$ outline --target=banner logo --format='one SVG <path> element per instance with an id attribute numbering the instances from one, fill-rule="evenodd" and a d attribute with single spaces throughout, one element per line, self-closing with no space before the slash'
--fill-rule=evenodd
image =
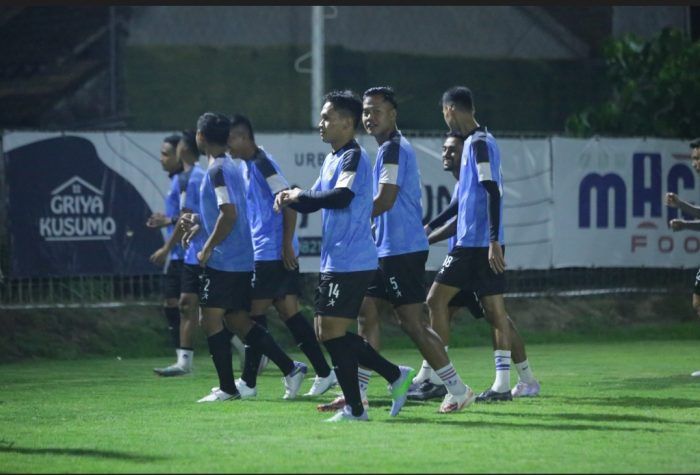
<path id="1" fill-rule="evenodd" d="M 116 231 L 116 221 L 110 216 L 104 216 L 105 210 L 102 191 L 76 175 L 71 178 L 51 191 L 49 206 L 50 215 L 39 218 L 39 232 L 43 239 L 50 242 L 63 241 L 95 241 L 110 240 Z"/>

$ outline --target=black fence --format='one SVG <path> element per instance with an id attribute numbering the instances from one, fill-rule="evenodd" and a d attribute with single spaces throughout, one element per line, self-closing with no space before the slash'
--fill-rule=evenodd
<path id="1" fill-rule="evenodd" d="M 624 293 L 691 293 L 696 270 L 690 269 L 614 268 L 567 268 L 543 270 L 516 270 L 507 272 L 507 296 L 520 297 L 571 296 Z M 0 285 L 0 305 L 7 307 L 64 305 L 156 303 L 162 301 L 163 274 L 133 276 L 96 276 L 5 279 Z M 318 277 L 316 273 L 303 274 L 304 301 L 313 302 L 313 291 Z M 430 285 L 435 273 L 426 271 L 426 285 Z"/>

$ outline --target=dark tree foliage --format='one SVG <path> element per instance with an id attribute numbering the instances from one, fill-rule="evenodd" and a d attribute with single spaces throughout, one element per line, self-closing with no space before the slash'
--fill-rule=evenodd
<path id="1" fill-rule="evenodd" d="M 656 36 L 646 41 L 630 34 L 620 39 L 608 40 L 604 46 L 607 74 L 612 87 L 611 97 L 604 103 L 589 107 L 567 118 L 566 129 L 569 134 L 581 137 L 596 135 L 621 135 L 690 138 L 700 134 L 700 76 L 697 69 L 700 64 L 700 42 L 694 41 L 678 29 L 665 29 Z"/>

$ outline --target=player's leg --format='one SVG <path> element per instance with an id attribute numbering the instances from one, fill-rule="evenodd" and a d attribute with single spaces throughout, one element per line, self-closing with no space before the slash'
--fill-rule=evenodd
<path id="1" fill-rule="evenodd" d="M 281 298 L 276 299 L 274 303 L 279 315 L 293 336 L 298 347 L 306 356 L 314 369 L 316 375 L 311 387 L 305 396 L 315 396 L 323 394 L 336 384 L 337 380 L 334 372 L 328 364 L 313 327 L 300 311 L 297 293 L 288 293 Z"/>
<path id="2" fill-rule="evenodd" d="M 230 295 L 225 318 L 227 324 L 246 344 L 259 351 L 270 359 L 280 370 L 284 376 L 283 380 L 285 385 L 285 399 L 293 399 L 296 395 L 307 371 L 307 366 L 300 362 L 293 361 L 277 343 L 268 330 L 250 319 L 249 314 L 251 309 L 250 290 L 250 284 L 252 273 L 240 272 L 233 272 L 231 276 L 231 288 L 236 290 Z"/>
<path id="3" fill-rule="evenodd" d="M 333 364 L 336 377 L 343 393 L 344 406 L 332 417 L 327 421 L 336 422 L 344 420 L 355 420 L 364 421 L 368 420 L 367 412 L 362 403 L 357 375 L 358 365 L 358 358 L 356 353 L 347 342 L 348 330 L 355 319 L 338 316 L 329 316 L 317 315 L 317 319 L 318 338 L 324 345 L 329 353 Z"/>
<path id="4" fill-rule="evenodd" d="M 223 319 L 229 300 L 228 295 L 231 291 L 230 282 L 225 272 L 217 271 L 207 267 L 200 276 L 200 290 L 199 295 L 201 319 L 200 324 L 206 336 L 209 349 L 219 380 L 219 386 L 212 389 L 210 394 L 202 398 L 197 402 L 216 402 L 240 398 L 240 394 L 237 389 L 234 380 L 230 340 L 232 334 L 224 325 Z"/>
<path id="5" fill-rule="evenodd" d="M 499 295 L 491 295 L 482 297 L 481 301 L 486 313 L 486 318 L 492 328 L 492 336 L 494 352 L 494 357 L 496 373 L 494 381 L 491 387 L 480 394 L 477 398 L 477 402 L 486 402 L 512 400 L 512 396 L 510 390 L 510 371 L 511 353 L 510 326 L 505 307 L 503 296 Z"/>
<path id="6" fill-rule="evenodd" d="M 199 265 L 193 265 L 183 264 L 181 272 L 180 294 L 178 302 L 180 317 L 180 345 L 177 351 L 177 360 L 175 364 L 161 370 L 160 374 L 163 376 L 176 376 L 191 373 L 194 353 L 193 346 L 193 337 L 195 329 L 198 324 L 198 310 L 199 300 L 198 296 L 200 280 L 199 279 L 202 269 Z"/>
<path id="7" fill-rule="evenodd" d="M 257 393 L 256 386 L 262 360 L 264 356 L 260 348 L 245 344 L 244 347 L 244 355 L 243 368 L 241 378 L 236 381 L 238 389 L 241 393 L 242 397 L 254 397 Z M 266 330 L 268 329 L 265 312 L 272 304 L 272 298 L 266 298 L 258 299 L 254 298 L 251 302 L 250 307 L 250 312 L 249 319 Z"/>
<path id="8" fill-rule="evenodd" d="M 531 366 L 528 360 L 524 342 L 515 325 L 511 318 L 508 315 L 507 320 L 510 334 L 509 338 L 511 343 L 511 354 L 512 362 L 515 367 L 518 374 L 518 381 L 511 391 L 512 397 L 530 397 L 537 396 L 540 391 L 540 384 L 534 376 Z"/>
<path id="9" fill-rule="evenodd" d="M 473 255 L 472 251 L 467 248 L 455 247 L 445 259 L 428 293 L 427 301 L 432 327 L 440 337 L 446 347 L 449 345 L 450 324 L 449 313 L 449 305 L 451 301 L 459 292 L 461 288 L 471 288 L 471 282 L 474 276 L 472 267 Z M 451 364 L 443 368 L 434 368 L 437 375 L 445 385 L 448 392 L 441 405 L 439 412 L 445 413 L 458 411 L 472 403 L 475 397 L 473 391 L 460 379 Z"/>
<path id="10" fill-rule="evenodd" d="M 692 304 L 693 308 L 698 316 L 700 317 L 700 270 L 698 270 L 695 281 L 694 290 L 692 298 Z M 700 377 L 700 370 L 692 372 L 691 375 L 693 377 Z"/>
<path id="11" fill-rule="evenodd" d="M 471 399 L 470 390 L 461 379 L 449 358 L 446 350 L 441 339 L 429 326 L 425 325 L 421 317 L 422 309 L 420 304 L 412 304 L 396 307 L 404 331 L 410 336 L 431 368 L 435 368 L 435 372 L 448 394 L 454 398 L 460 399 L 464 398 Z"/>
<path id="12" fill-rule="evenodd" d="M 371 285 L 362 302 L 358 317 L 358 333 L 361 337 L 365 338 L 368 342 L 375 350 L 379 351 L 380 347 L 380 328 L 379 313 L 378 309 L 379 305 L 379 295 L 383 295 L 379 288 L 375 288 L 376 278 Z M 360 365 L 358 372 L 358 380 L 363 401 L 367 400 L 367 392 L 372 374 L 372 370 L 366 367 Z"/>
<path id="13" fill-rule="evenodd" d="M 164 293 L 163 312 L 167 323 L 167 327 L 171 342 L 177 354 L 180 347 L 180 311 L 178 307 L 178 301 L 181 290 L 182 266 L 182 261 L 178 260 L 171 260 L 166 271 L 164 283 Z M 172 365 L 164 368 L 153 368 L 154 372 L 162 376 L 173 376 L 179 374 L 173 374 L 169 370 Z"/>

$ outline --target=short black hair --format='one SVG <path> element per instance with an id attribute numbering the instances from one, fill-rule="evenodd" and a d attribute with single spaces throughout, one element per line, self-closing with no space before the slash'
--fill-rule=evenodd
<path id="1" fill-rule="evenodd" d="M 458 132 L 454 131 L 449 131 L 444 134 L 445 139 L 452 137 L 459 139 L 462 143 L 466 140 L 466 137 L 462 134 Z"/>
<path id="2" fill-rule="evenodd" d="M 363 95 L 363 99 L 368 97 L 377 95 L 381 96 L 387 102 L 391 103 L 394 108 L 398 110 L 398 106 L 393 88 L 386 86 L 380 86 L 378 87 L 372 87 L 366 90 Z"/>
<path id="3" fill-rule="evenodd" d="M 218 145 L 226 145 L 228 141 L 231 126 L 231 122 L 229 118 L 223 114 L 212 112 L 206 112 L 200 116 L 197 122 L 197 131 L 202 133 L 207 142 Z"/>
<path id="4" fill-rule="evenodd" d="M 697 138 L 692 141 L 691 140 L 690 147 L 691 149 L 700 148 L 700 137 L 698 138 Z"/>
<path id="5" fill-rule="evenodd" d="M 169 135 L 163 139 L 163 143 L 167 143 L 173 146 L 173 148 L 176 148 L 181 138 L 182 137 L 178 134 L 173 134 Z"/>
<path id="6" fill-rule="evenodd" d="M 358 127 L 361 121 L 362 115 L 362 101 L 358 98 L 356 94 L 349 90 L 342 91 L 332 91 L 324 96 L 324 104 L 329 101 L 335 109 L 341 113 L 352 116 L 354 128 Z"/>
<path id="7" fill-rule="evenodd" d="M 462 110 L 473 111 L 474 107 L 473 95 L 470 89 L 464 86 L 454 86 L 443 93 L 441 103 L 443 105 L 453 104 Z"/>
<path id="8" fill-rule="evenodd" d="M 253 128 L 250 120 L 246 116 L 239 114 L 234 114 L 231 119 L 231 129 L 238 126 L 242 126 L 246 128 L 249 134 L 250 139 L 254 142 L 255 141 Z"/>
<path id="9" fill-rule="evenodd" d="M 188 129 L 189 130 L 183 130 L 181 134 L 182 135 L 180 141 L 184 143 L 188 150 L 196 156 L 199 157 L 201 153 L 197 146 L 196 139 L 196 132 Z"/>

